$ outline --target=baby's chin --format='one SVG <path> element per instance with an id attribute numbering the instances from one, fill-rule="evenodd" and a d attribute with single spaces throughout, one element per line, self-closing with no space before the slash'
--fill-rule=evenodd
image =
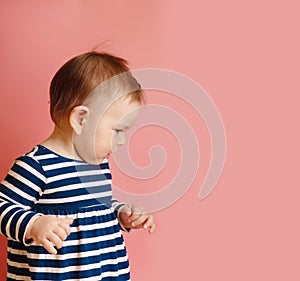
<path id="1" fill-rule="evenodd" d="M 76 150 L 77 154 L 77 155 L 80 159 L 88 164 L 93 165 L 98 165 L 102 163 L 104 161 L 109 158 L 111 153 L 103 153 L 96 155 L 91 152 L 86 150 L 87 151 L 83 151 L 77 152 Z"/>
<path id="2" fill-rule="evenodd" d="M 99 157 L 81 157 L 82 160 L 88 164 L 93 165 L 98 165 L 102 163 L 107 157 L 105 156 L 101 156 Z"/>
<path id="3" fill-rule="evenodd" d="M 97 160 L 96 158 L 94 162 L 93 160 L 93 163 L 89 163 L 91 164 L 98 165 L 104 162 L 105 161 L 106 161 L 111 157 L 111 153 L 110 153 L 106 154 L 107 155 L 97 157 Z"/>

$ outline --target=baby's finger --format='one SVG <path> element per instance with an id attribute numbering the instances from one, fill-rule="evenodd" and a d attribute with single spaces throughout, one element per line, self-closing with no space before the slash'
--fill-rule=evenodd
<path id="1" fill-rule="evenodd" d="M 143 223 L 147 220 L 147 216 L 146 214 L 142 214 L 133 221 L 132 220 L 131 226 L 134 227 L 143 227 Z"/>
<path id="2" fill-rule="evenodd" d="M 53 245 L 48 239 L 44 238 L 41 243 L 42 246 L 51 254 L 57 254 L 57 250 L 55 249 Z"/>
<path id="3" fill-rule="evenodd" d="M 58 224 L 65 232 L 67 235 L 67 236 L 69 235 L 71 231 L 70 224 L 74 223 L 73 222 L 73 219 L 60 219 L 59 223 Z"/>
<path id="4" fill-rule="evenodd" d="M 156 230 L 156 225 L 154 222 L 149 228 L 149 232 L 152 233 Z"/>
<path id="5" fill-rule="evenodd" d="M 59 225 L 55 230 L 54 228 L 53 233 L 55 233 L 61 240 L 62 241 L 66 240 L 66 239 L 70 232 L 65 229 L 66 227 L 67 229 L 67 225 L 66 224 L 63 228 L 63 226 L 59 224 Z"/>
<path id="6" fill-rule="evenodd" d="M 127 221 L 131 222 L 135 221 L 138 217 L 144 213 L 143 209 L 141 207 L 133 206 L 132 207 L 132 214 L 129 220 Z"/>
<path id="7" fill-rule="evenodd" d="M 154 221 L 154 218 L 153 220 L 149 227 L 149 232 L 152 233 L 156 230 L 156 225 Z M 148 226 L 148 223 L 147 224 Z"/>
<path id="8" fill-rule="evenodd" d="M 47 237 L 49 241 L 53 243 L 54 246 L 58 249 L 62 248 L 63 244 L 63 242 L 60 238 L 59 236 L 58 236 L 54 233 L 51 234 Z"/>
<path id="9" fill-rule="evenodd" d="M 149 215 L 146 221 L 143 225 L 144 230 L 145 229 L 148 229 L 148 227 L 150 231 L 154 225 L 154 229 L 155 228 L 154 217 L 151 215 Z"/>

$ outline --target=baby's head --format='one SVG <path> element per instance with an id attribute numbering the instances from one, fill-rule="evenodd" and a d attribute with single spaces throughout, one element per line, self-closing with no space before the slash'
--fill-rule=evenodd
<path id="1" fill-rule="evenodd" d="M 144 100 L 143 93 L 138 83 L 130 72 L 126 60 L 107 53 L 89 52 L 73 58 L 64 64 L 57 72 L 53 78 L 50 87 L 50 111 L 51 117 L 57 127 L 63 130 L 71 128 L 73 132 L 74 155 L 92 164 L 97 164 L 117 148 L 116 147 L 124 143 L 124 131 L 132 125 L 136 119 L 138 114 L 138 109 Z"/>
<path id="2" fill-rule="evenodd" d="M 50 89 L 50 111 L 51 117 L 55 124 L 59 126 L 65 123 L 68 123 L 70 114 L 75 107 L 84 104 L 88 98 L 93 94 L 95 90 L 103 85 L 106 90 L 110 88 L 111 92 L 102 90 L 98 91 L 103 101 L 110 101 L 113 97 L 114 91 L 120 91 L 120 87 L 112 90 L 113 86 L 122 87 L 126 97 L 128 97 L 134 102 L 143 103 L 143 92 L 140 88 L 140 86 L 130 73 L 126 60 L 107 53 L 93 52 L 88 52 L 75 57 L 66 62 L 56 73 L 51 82 Z M 113 83 L 107 83 L 105 85 L 104 81 L 113 81 Z M 117 79 L 110 79 L 115 76 Z M 129 92 L 129 88 L 134 90 Z"/>

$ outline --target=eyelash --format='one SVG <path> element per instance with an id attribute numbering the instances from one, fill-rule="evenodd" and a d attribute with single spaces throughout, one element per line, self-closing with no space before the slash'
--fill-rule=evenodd
<path id="1" fill-rule="evenodd" d="M 115 129 L 113 130 L 117 133 L 123 132 L 123 130 L 121 129 Z"/>

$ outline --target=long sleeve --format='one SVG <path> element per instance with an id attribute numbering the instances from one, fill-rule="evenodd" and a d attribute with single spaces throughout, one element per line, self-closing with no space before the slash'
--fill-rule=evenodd
<path id="1" fill-rule="evenodd" d="M 36 160 L 29 156 L 23 156 L 16 159 L 16 160 L 5 178 L 0 185 L 0 230 L 2 234 L 10 239 L 25 243 L 25 235 L 28 224 L 33 217 L 38 214 L 30 210 L 36 203 L 42 194 L 46 179 L 43 171 L 40 165 Z"/>
<path id="2" fill-rule="evenodd" d="M 112 205 L 113 208 L 116 213 L 117 215 L 118 213 L 120 208 L 126 204 L 123 203 L 118 201 L 118 200 L 114 198 L 113 197 L 111 201 Z"/>
<path id="3" fill-rule="evenodd" d="M 119 225 L 120 225 L 122 230 L 128 232 L 130 232 L 131 229 L 129 228 L 125 228 L 121 222 L 120 223 L 119 216 L 119 212 L 120 208 L 124 206 L 125 204 L 126 203 L 119 202 L 117 199 L 113 198 L 112 197 L 111 203 L 112 201 L 112 206 L 116 215 L 116 217 L 117 217 L 119 221 Z"/>

